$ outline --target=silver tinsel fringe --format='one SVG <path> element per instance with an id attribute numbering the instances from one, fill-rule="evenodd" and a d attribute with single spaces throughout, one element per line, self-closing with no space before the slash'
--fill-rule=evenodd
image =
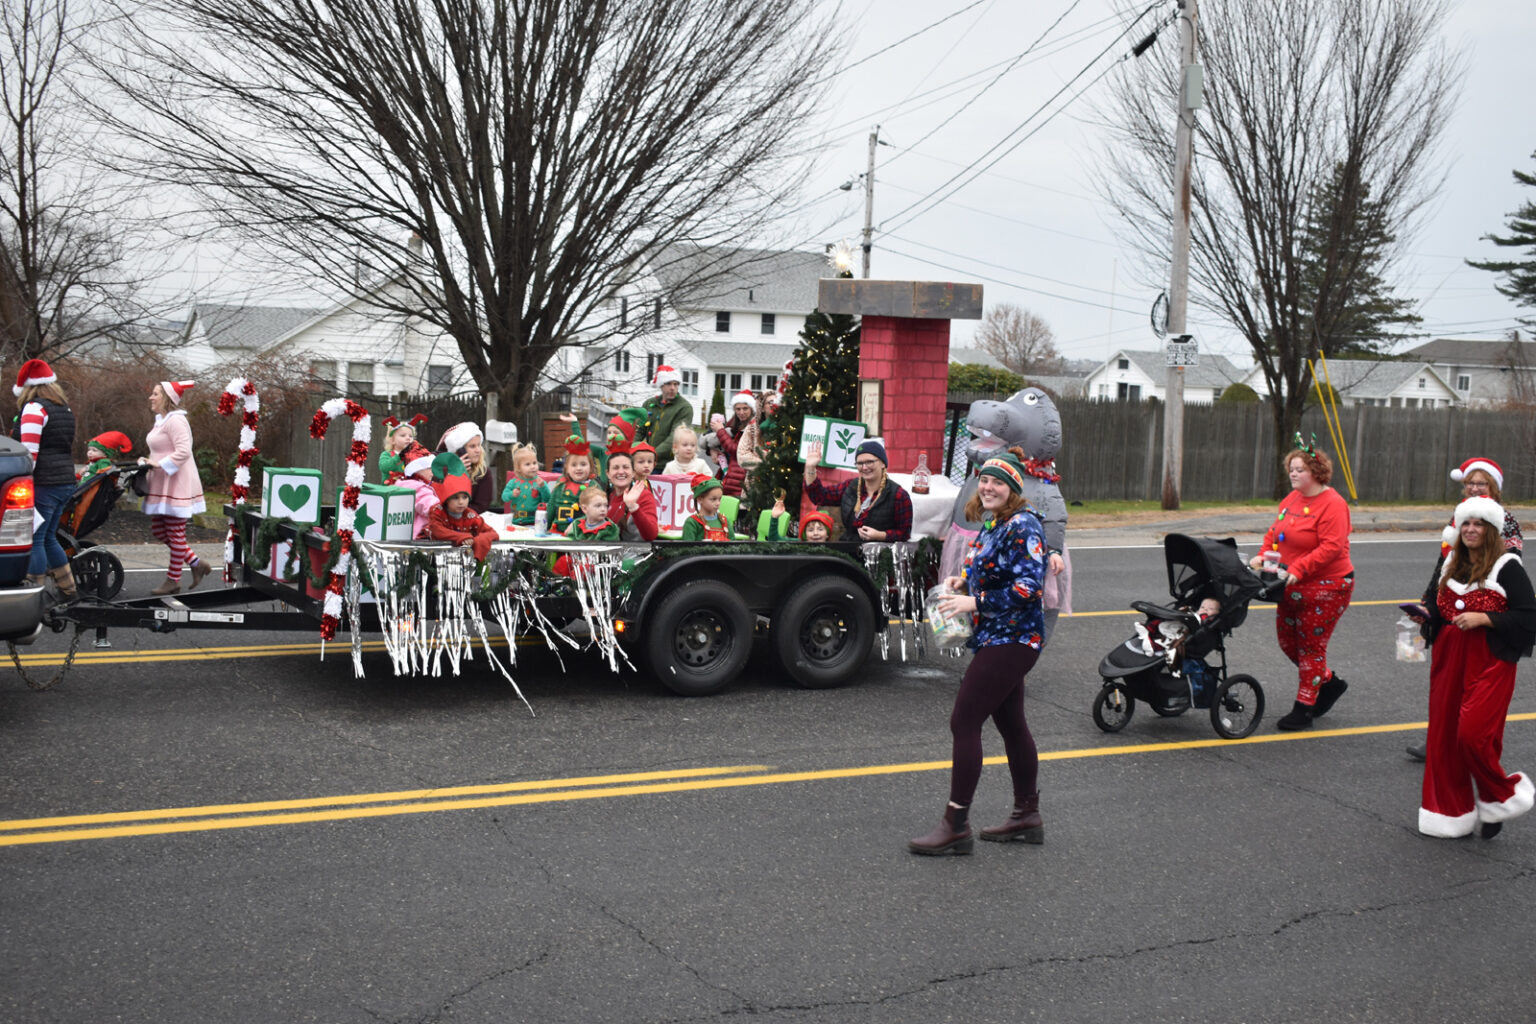
<path id="1" fill-rule="evenodd" d="M 922 622 L 924 593 L 914 578 L 912 561 L 917 549 L 916 542 L 866 543 L 861 548 L 866 568 L 880 598 L 880 613 L 889 625 L 880 634 L 879 642 L 882 659 L 889 660 L 893 631 L 898 646 L 900 660 L 907 661 L 909 643 L 913 658 L 921 659 L 926 652 L 928 631 Z M 892 560 L 893 580 L 883 576 L 880 570 L 881 555 L 889 551 Z"/>

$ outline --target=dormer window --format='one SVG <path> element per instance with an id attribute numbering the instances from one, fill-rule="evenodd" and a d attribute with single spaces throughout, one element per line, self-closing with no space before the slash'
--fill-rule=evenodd
<path id="1" fill-rule="evenodd" d="M 1122 370 L 1128 370 L 1130 365 L 1128 358 L 1120 358 L 1117 362 L 1117 369 Z"/>

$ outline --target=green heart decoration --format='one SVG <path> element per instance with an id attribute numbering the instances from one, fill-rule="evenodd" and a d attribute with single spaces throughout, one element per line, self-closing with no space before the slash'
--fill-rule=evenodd
<path id="1" fill-rule="evenodd" d="M 294 512 L 301 511 L 308 503 L 313 492 L 309 485 L 284 483 L 279 486 L 277 493 L 278 499 L 285 509 Z"/>

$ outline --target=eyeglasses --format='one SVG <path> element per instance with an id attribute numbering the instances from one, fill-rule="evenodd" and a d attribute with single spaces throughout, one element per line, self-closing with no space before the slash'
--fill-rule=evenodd
<path id="1" fill-rule="evenodd" d="M 856 460 L 855 465 L 859 467 L 870 467 L 878 464 L 878 460 L 872 459 L 867 459 L 863 460 Z"/>
<path id="2" fill-rule="evenodd" d="M 1488 483 L 1481 481 L 1466 481 L 1464 484 L 1464 491 L 1468 493 L 1474 492 L 1481 492 L 1485 493 L 1490 492 L 1491 489 Z"/>

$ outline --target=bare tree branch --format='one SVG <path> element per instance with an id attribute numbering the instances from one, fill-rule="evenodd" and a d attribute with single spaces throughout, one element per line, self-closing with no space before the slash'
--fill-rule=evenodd
<path id="1" fill-rule="evenodd" d="M 1015 304 L 1003 302 L 994 304 L 988 308 L 974 335 L 975 342 L 1015 373 L 1022 375 L 1058 373 L 1061 368 L 1061 357 L 1054 345 L 1054 334 L 1043 318 Z"/>

